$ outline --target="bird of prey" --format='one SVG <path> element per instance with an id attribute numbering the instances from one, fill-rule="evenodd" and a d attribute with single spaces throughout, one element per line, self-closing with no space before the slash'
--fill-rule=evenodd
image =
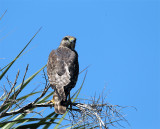
<path id="1" fill-rule="evenodd" d="M 47 66 L 47 73 L 51 87 L 54 89 L 53 99 L 50 101 L 55 104 L 54 105 L 55 113 L 59 114 L 63 114 L 66 112 L 67 104 L 66 105 L 68 95 L 70 100 L 70 93 L 71 89 L 75 87 L 78 78 L 79 70 L 78 55 L 76 51 L 75 50 L 76 38 L 71 36 L 65 36 L 62 40 L 59 47 L 55 50 L 52 50 L 49 56 Z"/>

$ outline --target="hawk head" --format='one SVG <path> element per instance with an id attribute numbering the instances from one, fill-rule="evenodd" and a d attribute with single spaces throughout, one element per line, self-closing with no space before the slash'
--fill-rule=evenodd
<path id="1" fill-rule="evenodd" d="M 73 50 L 75 49 L 76 38 L 71 36 L 65 36 L 62 40 L 60 44 L 60 47 L 65 47 L 69 48 Z"/>

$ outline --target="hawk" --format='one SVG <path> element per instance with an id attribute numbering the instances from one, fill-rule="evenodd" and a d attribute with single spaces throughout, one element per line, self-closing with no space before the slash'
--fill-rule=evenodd
<path id="1" fill-rule="evenodd" d="M 68 95 L 70 100 L 70 93 L 71 89 L 75 87 L 78 78 L 79 70 L 78 55 L 76 51 L 75 50 L 76 38 L 71 36 L 65 36 L 62 40 L 59 47 L 55 50 L 52 50 L 49 56 L 47 66 L 47 73 L 51 87 L 54 89 L 53 99 L 51 100 L 54 104 L 54 108 L 56 113 L 59 114 L 64 114 L 66 111 L 67 106 L 66 105 Z"/>

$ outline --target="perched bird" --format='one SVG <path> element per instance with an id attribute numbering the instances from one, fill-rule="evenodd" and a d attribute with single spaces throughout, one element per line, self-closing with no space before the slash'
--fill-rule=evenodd
<path id="1" fill-rule="evenodd" d="M 71 89 L 75 87 L 78 78 L 79 70 L 78 55 L 76 51 L 75 50 L 76 38 L 71 36 L 65 36 L 62 40 L 59 47 L 55 50 L 52 50 L 49 56 L 47 66 L 47 73 L 51 87 L 54 89 L 53 99 L 51 100 L 54 105 L 55 112 L 58 114 L 63 114 L 66 112 L 67 104 L 67 99 L 68 95 L 70 100 L 70 93 Z"/>

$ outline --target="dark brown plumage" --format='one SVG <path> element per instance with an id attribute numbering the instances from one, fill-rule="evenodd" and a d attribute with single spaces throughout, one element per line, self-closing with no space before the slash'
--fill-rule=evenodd
<path id="1" fill-rule="evenodd" d="M 62 40 L 60 45 L 56 50 L 52 50 L 49 56 L 47 66 L 47 72 L 49 80 L 51 86 L 54 90 L 55 91 L 53 97 L 53 99 L 55 111 L 58 114 L 64 114 L 66 111 L 66 106 L 67 98 L 70 93 L 71 89 L 74 88 L 77 81 L 79 71 L 78 56 L 77 52 L 73 49 L 75 49 L 76 38 L 75 38 L 71 36 L 65 36 Z"/>

